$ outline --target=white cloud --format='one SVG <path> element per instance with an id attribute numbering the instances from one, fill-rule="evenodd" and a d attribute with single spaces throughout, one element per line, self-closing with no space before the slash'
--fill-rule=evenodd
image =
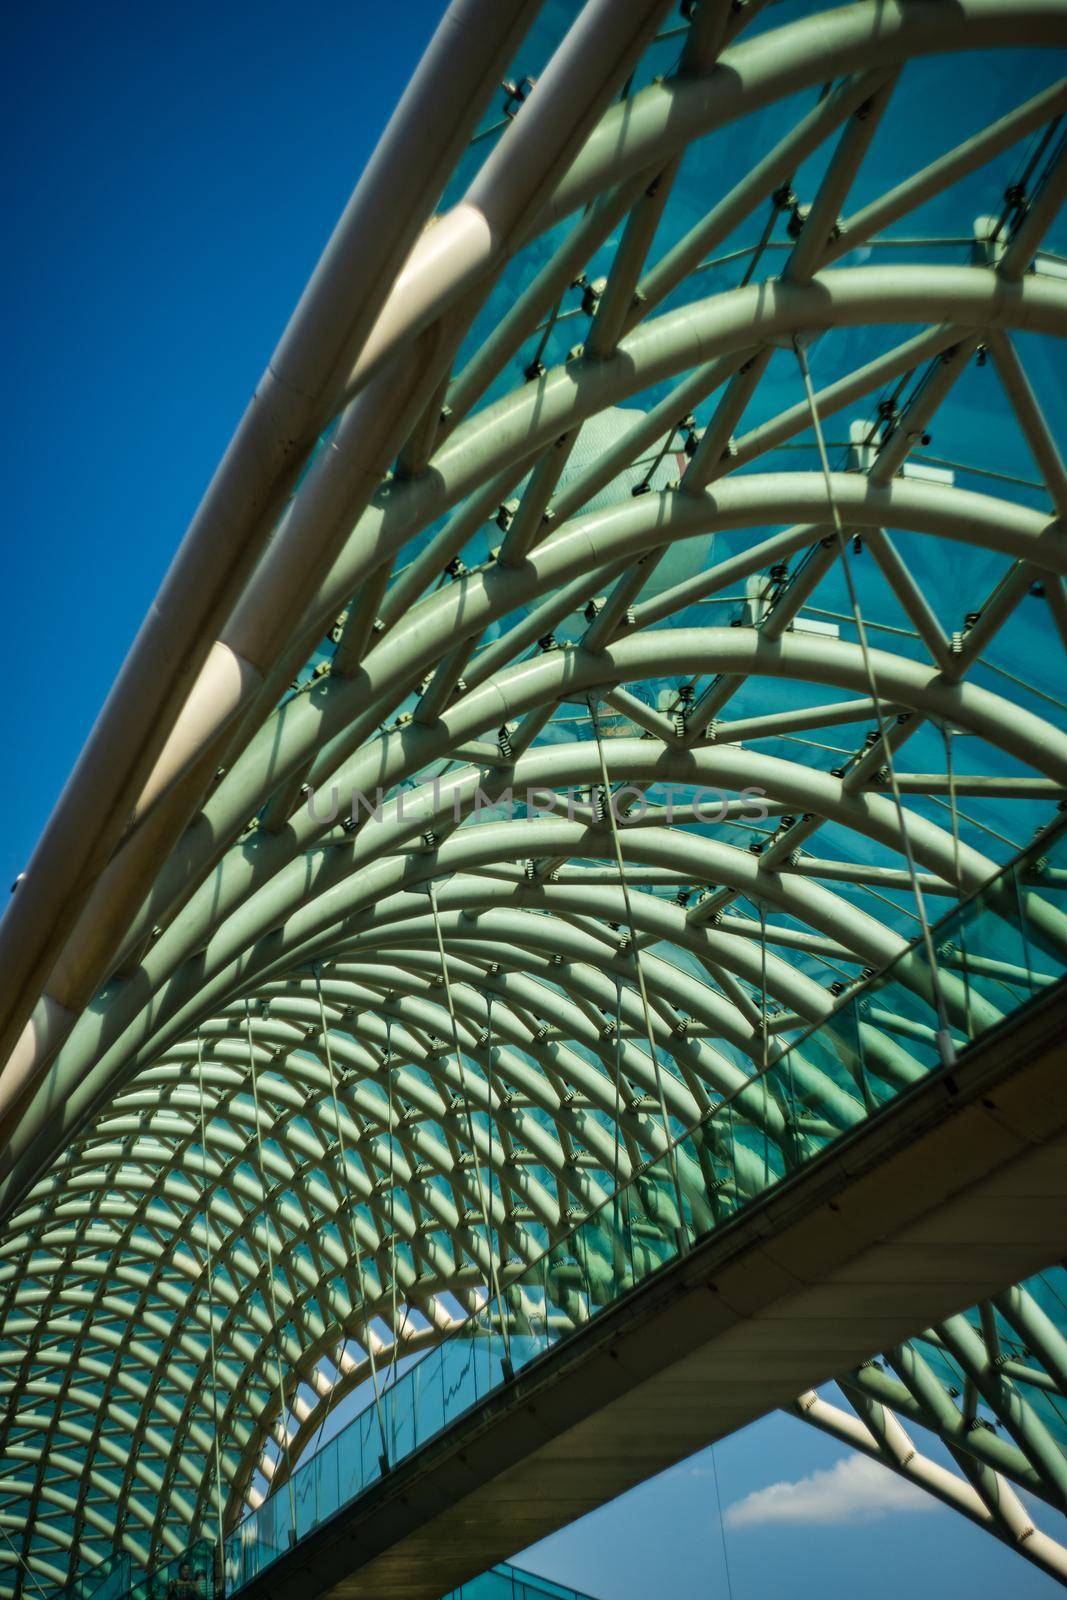
<path id="1" fill-rule="evenodd" d="M 859 1520 L 870 1520 L 894 1513 L 938 1510 L 936 1499 L 867 1456 L 855 1452 L 837 1461 L 830 1469 L 820 1469 L 794 1482 L 782 1481 L 756 1491 L 729 1506 L 724 1514 L 727 1527 L 742 1528 L 779 1523 L 811 1523 L 828 1524 Z"/>

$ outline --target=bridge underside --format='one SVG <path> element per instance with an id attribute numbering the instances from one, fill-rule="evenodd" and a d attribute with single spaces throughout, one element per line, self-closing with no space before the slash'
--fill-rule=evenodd
<path id="1" fill-rule="evenodd" d="M 1067 1508 L 1067 1390 L 1054 1155 L 1064 1099 L 1043 1055 L 907 1149 L 883 1151 L 869 1180 L 817 1162 L 807 1223 L 762 1191 L 839 1136 L 859 1150 L 865 1117 L 895 1094 L 918 1106 L 956 1054 L 980 1051 L 1067 969 L 1067 865 L 1050 826 L 1067 798 L 1067 487 L 1057 341 L 1067 330 L 1067 259 L 1055 249 L 1066 190 L 1067 0 L 874 0 L 789 9 L 727 0 L 454 0 L 292 319 L 0 925 L 0 1600 L 54 1590 L 105 1560 L 155 1568 L 199 1539 L 232 1541 L 285 1496 L 341 1405 L 446 1339 L 719 1105 L 734 1119 L 690 1201 L 729 1225 L 736 1297 L 690 1285 L 682 1267 L 644 1330 L 612 1311 L 573 1369 L 612 1373 L 633 1349 L 633 1383 L 582 1424 L 565 1362 L 544 1386 L 545 1437 L 512 1412 L 471 1423 L 486 1452 L 484 1566 L 581 1509 L 586 1460 L 607 1453 L 586 1485 L 594 1499 L 779 1403 L 920 1482 L 1052 1573 L 1064 1558 L 1015 1495 Z M 377 1592 L 418 1593 L 394 1460 L 381 1499 Z M 432 1583 L 447 1589 L 464 1504 L 442 1511 L 429 1475 L 410 1489 L 442 1541 Z M 1049 842 L 962 921 L 937 926 L 1038 835 Z M 948 1444 L 956 1476 L 900 1442 L 913 1424 Z M 673 1345 L 691 1308 L 704 1355 Z M 852 1412 L 807 1392 L 836 1376 Z M 796 1093 L 766 1087 L 787 1059 Z M 495 1475 L 513 1447 L 514 1499 Z"/>

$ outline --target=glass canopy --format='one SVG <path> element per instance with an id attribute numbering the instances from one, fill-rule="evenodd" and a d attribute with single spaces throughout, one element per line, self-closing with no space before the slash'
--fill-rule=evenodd
<path id="1" fill-rule="evenodd" d="M 1065 401 L 1056 341 L 1067 329 L 1067 242 L 1063 235 L 1066 4 L 1025 0 L 570 4 L 520 4 L 461 96 L 422 71 L 396 123 L 435 115 L 441 133 L 373 297 L 327 327 L 330 378 L 261 495 L 234 496 L 231 517 L 258 517 L 194 658 L 205 675 L 227 650 L 236 688 L 182 701 L 175 742 L 144 765 L 70 920 L 53 922 L 43 976 L 8 986 L 30 1029 L 0 1084 L 10 1146 L 0 1172 L 0 1597 L 50 1592 L 123 1554 L 140 1570 L 231 1530 L 289 1481 L 344 1399 L 440 1341 L 918 938 L 934 985 L 932 1021 L 896 1003 L 879 1022 L 898 1062 L 950 1048 L 960 958 L 929 930 L 1053 822 L 1067 795 Z M 849 1422 L 803 1403 L 804 1418 L 848 1438 L 870 1398 L 944 1439 L 988 1529 L 1038 1560 L 1003 1507 L 1017 1485 L 1059 1506 L 1067 1475 L 994 1447 L 952 1349 L 935 1339 L 921 1350 L 922 1374 L 841 1375 Z M 1016 1365 L 1063 1283 L 1054 1273 L 1017 1290 L 1016 1322 L 989 1314 Z M 1043 1426 L 1063 1455 L 1063 1370 L 1045 1362 L 1034 1388 Z M 330 252 L 307 294 L 333 292 Z"/>

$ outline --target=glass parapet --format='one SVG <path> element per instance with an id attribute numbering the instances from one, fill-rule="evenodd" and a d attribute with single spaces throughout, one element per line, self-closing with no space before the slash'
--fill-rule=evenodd
<path id="1" fill-rule="evenodd" d="M 133 1578 L 133 1563 L 128 1551 L 121 1550 L 113 1552 L 97 1565 L 82 1573 L 55 1594 L 54 1600 L 117 1600 L 128 1595 Z"/>
<path id="2" fill-rule="evenodd" d="M 127 1551 L 116 1551 L 54 1594 L 53 1600 L 212 1600 L 220 1591 L 217 1547 L 211 1540 L 201 1539 L 147 1571 L 138 1569 Z"/>
<path id="3" fill-rule="evenodd" d="M 212 1600 L 219 1590 L 217 1548 L 210 1540 L 199 1540 L 181 1554 L 143 1574 L 135 1580 L 123 1600 Z"/>
<path id="4" fill-rule="evenodd" d="M 500 1564 L 451 1592 L 444 1600 L 590 1600 L 587 1596 L 575 1590 L 508 1564 Z"/>

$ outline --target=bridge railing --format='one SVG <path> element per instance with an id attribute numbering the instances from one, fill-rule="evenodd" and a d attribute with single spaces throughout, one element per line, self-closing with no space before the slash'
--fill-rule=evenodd
<path id="1" fill-rule="evenodd" d="M 53 1596 L 53 1600 L 123 1600 L 128 1594 L 132 1579 L 133 1567 L 131 1555 L 125 1550 L 114 1551 L 96 1566 L 84 1571 Z"/>
<path id="2" fill-rule="evenodd" d="M 217 1545 L 209 1539 L 199 1539 L 180 1553 L 156 1564 L 150 1571 L 138 1568 L 127 1551 L 121 1550 L 113 1553 L 96 1566 L 85 1571 L 64 1588 L 53 1595 L 52 1600 L 213 1600 L 220 1591 Z"/>

